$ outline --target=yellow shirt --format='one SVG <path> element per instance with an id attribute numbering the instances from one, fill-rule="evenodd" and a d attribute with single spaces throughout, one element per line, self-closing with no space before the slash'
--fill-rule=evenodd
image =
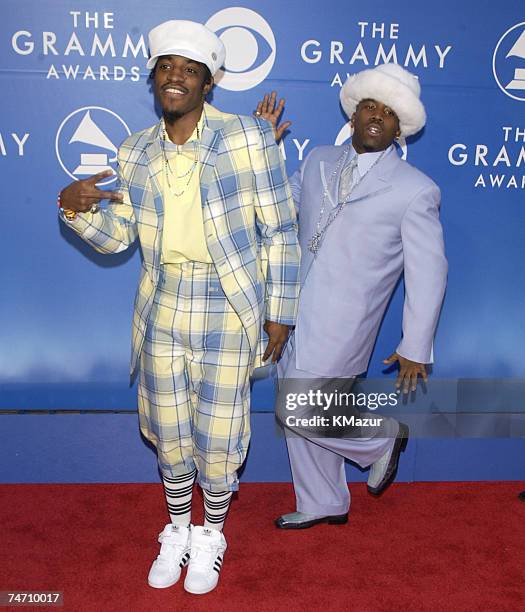
<path id="1" fill-rule="evenodd" d="M 164 148 L 169 165 L 164 158 L 163 185 L 164 213 L 164 223 L 162 245 L 162 263 L 180 263 L 190 261 L 208 263 L 212 262 L 205 239 L 200 190 L 200 166 L 199 156 L 200 144 L 196 134 L 202 134 L 203 122 L 202 115 L 193 133 L 185 144 L 180 146 L 173 143 L 168 139 L 160 144 Z M 185 151 L 180 152 L 183 146 Z"/>

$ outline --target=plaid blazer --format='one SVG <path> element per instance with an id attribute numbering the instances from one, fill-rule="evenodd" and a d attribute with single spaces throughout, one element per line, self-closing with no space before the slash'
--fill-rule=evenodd
<path id="1" fill-rule="evenodd" d="M 205 103 L 200 152 L 200 185 L 204 227 L 208 249 L 220 279 L 225 294 L 241 320 L 254 354 L 255 365 L 260 365 L 262 352 L 262 326 L 265 319 L 289 325 L 295 325 L 299 287 L 298 277 L 300 253 L 298 243 L 295 211 L 283 161 L 268 122 L 251 117 L 223 113 Z M 159 274 L 164 214 L 161 174 L 164 170 L 159 124 L 126 138 L 119 150 L 118 157 L 123 203 L 113 203 L 96 214 L 82 212 L 69 226 L 100 253 L 116 253 L 127 249 L 138 237 L 142 254 L 142 269 L 134 305 L 132 340 L 131 375 L 136 371 Z"/>

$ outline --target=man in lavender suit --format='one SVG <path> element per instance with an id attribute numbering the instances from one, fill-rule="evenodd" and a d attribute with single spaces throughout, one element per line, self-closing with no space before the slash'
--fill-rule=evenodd
<path id="1" fill-rule="evenodd" d="M 379 425 L 363 429 L 360 433 L 334 433 L 331 427 L 324 436 L 321 427 L 291 426 L 299 417 L 316 415 L 311 404 L 291 411 L 289 392 L 328 391 L 341 390 L 341 382 L 347 380 L 346 393 L 356 376 L 366 371 L 383 315 L 400 275 L 404 273 L 405 293 L 401 342 L 385 363 L 400 366 L 396 386 L 405 393 L 415 389 L 419 375 L 426 380 L 426 364 L 432 363 L 433 338 L 446 286 L 447 265 L 439 216 L 440 190 L 430 178 L 400 158 L 393 143 L 396 138 L 415 134 L 425 125 L 426 118 L 417 78 L 396 64 L 385 64 L 350 76 L 341 91 L 341 103 L 353 126 L 352 145 L 316 147 L 290 181 L 299 215 L 299 234 L 302 253 L 300 302 L 296 328 L 278 367 L 280 387 L 276 405 L 277 418 L 284 424 L 296 496 L 296 511 L 277 518 L 276 525 L 283 529 L 304 529 L 319 523 L 341 524 L 347 521 L 350 498 L 344 467 L 345 457 L 364 467 L 371 466 L 368 481 L 368 492 L 379 496 L 395 477 L 399 456 L 408 438 L 408 427 L 391 418 L 382 418 Z M 275 95 L 259 104 L 256 111 L 276 123 L 282 104 L 275 108 Z"/>

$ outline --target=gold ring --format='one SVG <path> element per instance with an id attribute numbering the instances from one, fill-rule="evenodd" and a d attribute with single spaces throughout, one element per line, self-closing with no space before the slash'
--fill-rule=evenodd
<path id="1" fill-rule="evenodd" d="M 63 209 L 63 213 L 67 220 L 70 221 L 74 220 L 75 219 L 77 215 L 76 211 L 75 211 L 68 209 Z"/>

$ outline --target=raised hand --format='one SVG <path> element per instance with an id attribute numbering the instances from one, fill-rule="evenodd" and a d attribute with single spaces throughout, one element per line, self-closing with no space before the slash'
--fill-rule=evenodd
<path id="1" fill-rule="evenodd" d="M 258 102 L 254 115 L 268 120 L 272 125 L 276 142 L 279 143 L 284 133 L 289 127 L 291 125 L 291 121 L 286 121 L 279 125 L 279 120 L 284 108 L 285 101 L 282 97 L 276 105 L 277 94 L 274 90 L 269 94 L 265 94 L 263 100 Z"/>
<path id="2" fill-rule="evenodd" d="M 86 212 L 90 210 L 102 200 L 107 199 L 115 201 L 122 201 L 123 195 L 117 191 L 104 191 L 97 188 L 96 184 L 104 178 L 114 175 L 112 170 L 105 170 L 86 179 L 72 182 L 60 192 L 60 204 L 63 209 L 76 212 Z"/>

